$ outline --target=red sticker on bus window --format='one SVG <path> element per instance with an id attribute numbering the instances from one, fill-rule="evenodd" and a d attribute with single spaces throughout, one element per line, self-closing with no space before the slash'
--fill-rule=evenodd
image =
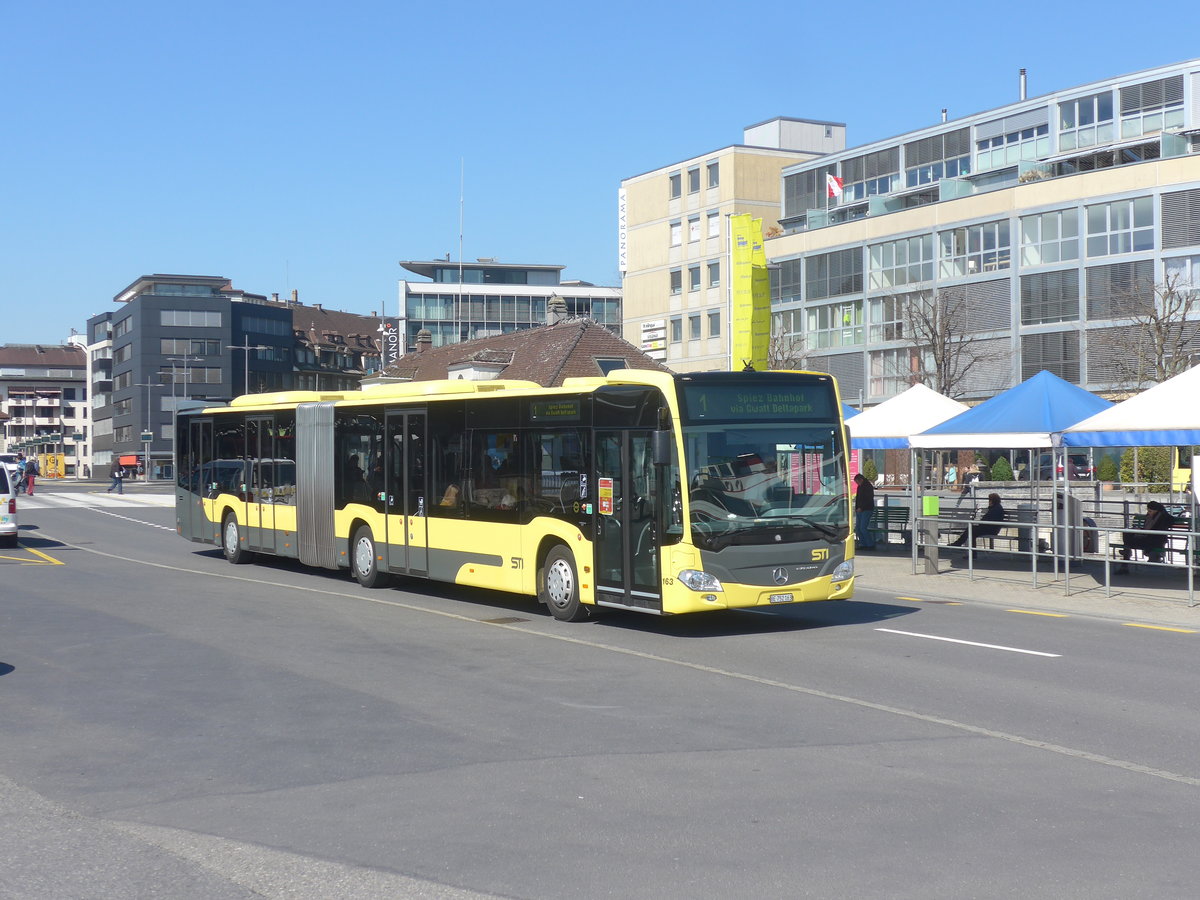
<path id="1" fill-rule="evenodd" d="M 598 509 L 601 514 L 608 515 L 612 515 L 614 510 L 613 503 L 613 488 L 614 482 L 612 478 L 599 477 L 597 481 L 598 487 Z"/>

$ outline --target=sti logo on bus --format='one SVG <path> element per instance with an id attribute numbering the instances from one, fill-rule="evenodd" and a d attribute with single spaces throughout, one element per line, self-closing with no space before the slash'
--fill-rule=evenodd
<path id="1" fill-rule="evenodd" d="M 828 548 L 817 548 L 812 550 L 811 557 L 813 561 L 828 560 L 829 556 L 829 552 Z"/>

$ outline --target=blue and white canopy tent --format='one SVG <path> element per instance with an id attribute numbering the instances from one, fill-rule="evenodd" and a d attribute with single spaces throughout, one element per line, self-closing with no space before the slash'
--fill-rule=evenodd
<path id="1" fill-rule="evenodd" d="M 968 410 L 966 405 L 946 397 L 921 384 L 917 384 L 877 406 L 863 412 L 847 423 L 852 449 L 905 449 L 909 447 L 909 437 Z"/>
<path id="2" fill-rule="evenodd" d="M 1077 447 L 1115 447 L 1200 445 L 1200 366 L 1196 366 L 1131 398 L 1095 414 L 1064 429 L 1061 436 L 1062 445 Z"/>
<path id="3" fill-rule="evenodd" d="M 918 448 L 939 449 L 994 448 L 1003 449 L 1049 449 L 1057 443 L 1055 437 L 1080 421 L 1113 406 L 1110 402 L 1043 370 L 1033 377 L 963 413 L 912 437 L 911 445 Z"/>
<path id="4" fill-rule="evenodd" d="M 842 403 L 843 420 L 847 420 L 862 413 L 861 412 L 848 404 Z"/>
<path id="5" fill-rule="evenodd" d="M 1029 468 L 1032 474 L 1035 450 L 1052 449 L 1057 443 L 1061 432 L 1078 422 L 1111 407 L 1112 403 L 1044 370 L 1031 378 L 955 417 L 914 436 L 911 440 L 915 455 L 918 448 L 928 450 L 981 449 L 1028 450 Z M 1057 504 L 1051 503 L 1053 528 L 1058 528 Z M 1031 497 L 1035 496 L 1037 482 L 1030 478 Z M 914 523 L 916 519 L 916 490 L 914 490 Z M 1063 465 L 1064 480 L 1070 468 Z M 916 564 L 916 549 L 914 540 L 914 571 Z M 1036 571 L 1036 556 L 1030 558 Z"/>

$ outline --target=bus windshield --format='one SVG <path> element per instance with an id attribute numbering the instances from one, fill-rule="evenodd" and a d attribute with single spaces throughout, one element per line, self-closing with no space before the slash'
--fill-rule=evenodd
<path id="1" fill-rule="evenodd" d="M 758 424 L 695 426 L 685 428 L 685 448 L 690 518 L 694 543 L 704 548 L 715 549 L 732 544 L 744 544 L 821 539 L 843 540 L 848 530 L 845 473 L 839 431 L 834 424 L 797 426 L 768 423 Z"/>

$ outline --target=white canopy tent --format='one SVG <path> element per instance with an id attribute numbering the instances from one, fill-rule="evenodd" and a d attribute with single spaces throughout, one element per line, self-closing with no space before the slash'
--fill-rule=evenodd
<path id="1" fill-rule="evenodd" d="M 1085 447 L 1112 447 L 1200 445 L 1200 366 L 1196 366 L 1133 397 L 1074 424 L 1061 432 L 1061 443 L 1066 446 Z"/>
<path id="2" fill-rule="evenodd" d="M 846 421 L 852 449 L 885 449 L 908 448 L 910 437 L 962 413 L 969 409 L 966 405 L 946 397 L 921 384 L 916 384 L 898 395 Z"/>

